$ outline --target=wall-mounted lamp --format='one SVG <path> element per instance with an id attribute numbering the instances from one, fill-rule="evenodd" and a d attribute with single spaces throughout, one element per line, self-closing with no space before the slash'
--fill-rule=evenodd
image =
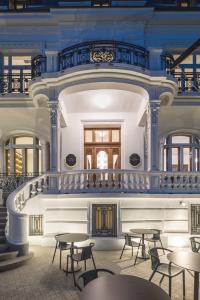
<path id="1" fill-rule="evenodd" d="M 186 205 L 186 203 L 185 202 L 181 200 L 179 203 L 181 207 L 182 206 L 185 207 Z"/>

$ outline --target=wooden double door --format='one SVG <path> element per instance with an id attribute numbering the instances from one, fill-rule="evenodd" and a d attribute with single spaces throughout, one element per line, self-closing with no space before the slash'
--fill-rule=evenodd
<path id="1" fill-rule="evenodd" d="M 120 156 L 121 158 L 120 151 L 120 147 L 113 147 L 109 145 L 104 145 L 98 146 L 94 145 L 96 146 L 85 147 L 85 169 L 120 169 L 121 166 L 120 161 Z"/>

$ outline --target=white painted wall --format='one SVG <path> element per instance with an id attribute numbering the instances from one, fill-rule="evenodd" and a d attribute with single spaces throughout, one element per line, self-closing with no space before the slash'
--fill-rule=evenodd
<path id="1" fill-rule="evenodd" d="M 143 170 L 143 135 L 144 129 L 137 126 L 137 114 L 132 112 L 133 113 L 81 113 L 83 114 L 76 113 L 72 113 L 68 114 L 67 121 L 67 127 L 62 129 L 62 148 L 61 169 L 62 171 L 83 169 L 84 165 L 84 140 L 83 131 L 84 125 L 96 125 L 102 124 L 102 126 L 108 125 L 112 126 L 112 124 L 116 125 L 120 125 L 122 129 L 121 131 L 122 153 L 121 164 L 122 168 L 127 169 L 131 169 L 132 167 L 129 163 L 129 156 L 133 153 L 138 153 L 142 159 L 142 164 L 137 168 Z M 74 153 L 77 157 L 77 165 L 73 169 L 67 168 L 64 164 L 64 159 L 68 153 Z"/>
<path id="2" fill-rule="evenodd" d="M 54 235 L 63 232 L 77 232 L 86 233 L 91 236 L 92 228 L 92 204 L 117 204 L 118 208 L 118 238 L 105 238 L 104 248 L 109 247 L 120 248 L 122 244 L 121 234 L 128 231 L 133 228 L 144 228 L 161 229 L 163 233 L 162 236 L 165 246 L 177 246 L 177 247 L 189 245 L 190 227 L 190 204 L 199 204 L 199 198 L 194 195 L 143 195 L 135 194 L 121 197 L 113 195 L 92 195 L 85 197 L 78 195 L 44 195 L 40 194 L 39 196 L 29 199 L 24 210 L 27 215 L 42 214 L 44 218 L 44 236 L 40 237 L 28 237 L 31 244 L 35 243 L 45 245 L 55 245 Z M 102 243 L 101 238 L 94 238 L 98 249 L 102 249 Z M 184 201 L 185 206 L 180 205 L 180 201 Z"/>

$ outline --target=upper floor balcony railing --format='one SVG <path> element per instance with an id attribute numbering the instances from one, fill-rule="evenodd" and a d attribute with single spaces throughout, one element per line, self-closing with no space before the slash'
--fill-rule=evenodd
<path id="1" fill-rule="evenodd" d="M 31 73 L 14 73 L 10 74 L 1 74 L 0 77 L 0 94 L 3 95 L 9 94 L 12 93 L 19 93 L 28 94 L 29 83 L 32 78 Z"/>

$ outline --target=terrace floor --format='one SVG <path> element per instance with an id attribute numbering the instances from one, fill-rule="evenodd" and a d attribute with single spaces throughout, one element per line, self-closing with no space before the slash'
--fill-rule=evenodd
<path id="1" fill-rule="evenodd" d="M 45 247 L 35 246 L 30 248 L 34 253 L 34 258 L 25 265 L 17 269 L 5 272 L 0 274 L 0 299 L 3 300 L 17 299 L 21 300 L 28 299 L 26 300 L 36 299 L 41 300 L 45 299 L 52 300 L 54 299 L 59 300 L 65 299 L 70 300 L 79 300 L 79 292 L 73 287 L 72 275 L 65 276 L 65 273 L 59 269 L 59 257 L 58 252 L 53 265 L 51 262 L 54 248 L 50 247 Z M 147 279 L 148 279 L 151 273 L 150 261 L 144 261 L 139 263 L 135 266 L 133 266 L 134 258 L 131 258 L 131 251 L 127 250 L 121 260 L 119 259 L 120 251 L 94 251 L 94 256 L 97 267 L 104 267 L 112 270 L 117 273 L 133 275 Z M 172 286 L 172 300 L 182 300 L 182 276 L 180 275 L 173 279 Z M 193 300 L 193 277 L 186 271 L 186 300 Z M 168 282 L 166 278 L 162 284 L 162 288 L 167 291 L 168 287 Z M 156 274 L 153 281 L 154 283 L 158 283 L 161 277 Z M 63 252 L 63 269 L 65 266 L 66 261 L 65 256 L 65 252 Z M 88 263 L 88 268 L 92 266 L 90 260 Z M 149 300 L 153 300 L 150 297 Z"/>

